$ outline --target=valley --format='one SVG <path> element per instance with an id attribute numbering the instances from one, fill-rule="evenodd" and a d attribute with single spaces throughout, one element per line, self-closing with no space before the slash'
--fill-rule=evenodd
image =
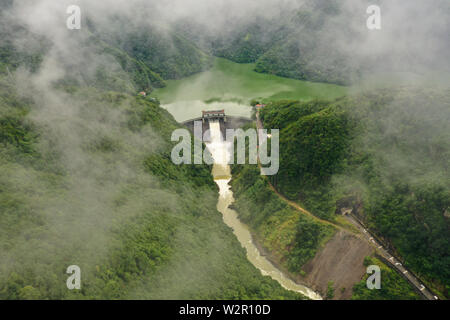
<path id="1" fill-rule="evenodd" d="M 365 274 L 364 262 L 367 257 L 375 255 L 375 249 L 359 235 L 354 234 L 358 229 L 350 226 L 341 220 L 338 226 L 326 220 L 317 218 L 307 211 L 297 206 L 312 218 L 318 220 L 317 226 L 322 224 L 322 228 L 329 228 L 328 235 L 318 242 L 311 248 L 314 253 L 303 259 L 304 266 L 301 271 L 290 272 L 288 266 L 283 262 L 284 258 L 280 254 L 281 247 L 273 247 L 267 243 L 266 235 L 261 235 L 256 229 L 249 227 L 252 235 L 248 235 L 243 238 L 255 242 L 256 248 L 248 247 L 247 240 L 240 240 L 242 246 L 246 248 L 249 259 L 258 250 L 269 258 L 272 264 L 288 277 L 294 279 L 299 283 L 303 283 L 319 291 L 322 296 L 326 296 L 329 284 L 333 283 L 335 293 L 332 298 L 343 299 L 349 299 L 352 295 L 352 288 Z M 167 101 L 172 102 L 162 106 L 173 114 L 175 118 L 182 121 L 200 114 L 201 110 L 208 109 L 225 109 L 227 115 L 249 116 L 249 100 L 261 93 L 259 86 L 253 93 L 251 85 L 241 86 L 234 92 L 238 84 L 246 83 L 245 79 L 261 76 L 251 70 L 249 65 L 242 65 L 217 59 L 212 70 L 185 79 L 169 82 L 167 88 L 155 90 L 154 95 L 163 102 Z M 307 94 L 297 86 L 296 98 L 304 102 L 321 99 L 338 99 L 337 94 L 341 94 L 350 89 L 333 85 L 315 83 L 314 87 L 321 88 L 319 96 L 314 96 L 315 90 L 309 90 Z M 245 234 L 248 226 L 240 227 L 238 221 L 232 223 L 233 219 L 240 218 L 240 213 L 231 211 L 219 201 L 219 207 L 227 224 L 232 225 L 235 233 Z M 267 92 L 272 96 L 259 97 L 259 100 L 269 104 L 273 97 L 282 94 L 284 88 L 270 85 L 279 82 L 279 77 L 270 77 L 261 83 L 263 90 L 268 85 L 272 91 Z M 227 180 L 225 181 L 216 181 L 220 186 L 220 199 L 229 191 L 225 191 Z M 310 84 L 295 80 L 290 85 L 296 85 L 303 88 Z M 261 263 L 251 262 L 265 274 L 268 267 L 261 267 Z M 279 226 L 273 231 L 289 234 L 283 227 Z M 217 88 L 225 88 L 226 95 L 219 92 Z M 217 169 L 215 174 L 223 178 L 225 174 L 218 174 Z M 284 83 L 290 83 L 290 79 L 283 79 Z M 180 101 L 172 101 L 174 96 Z M 403 281 L 403 285 L 407 288 L 408 284 Z M 172 98 L 165 100 L 166 95 Z M 247 84 L 254 84 L 251 80 Z M 283 279 L 278 281 L 283 284 Z"/>
<path id="2" fill-rule="evenodd" d="M 449 31 L 450 4 L 445 0 L 396 2 L 379 0 L 381 28 L 367 29 L 367 1 L 330 2 L 326 0 L 194 1 L 115 0 L 113 5 L 85 0 L 79 0 L 69 19 L 77 19 L 80 28 L 67 28 L 65 1 L 40 0 L 30 1 L 7 0 L 0 3 L 0 300 L 447 300 L 450 296 L 450 96 Z M 221 137 L 227 128 L 237 129 L 238 150 L 225 149 Z M 201 121 L 202 130 L 209 128 L 209 141 L 192 140 L 193 118 Z M 188 161 L 198 151 L 210 151 L 214 162 Z M 82 270 L 78 286 L 68 284 L 69 270 Z M 222 156 L 233 153 L 243 161 L 222 163 Z M 255 142 L 266 135 L 259 130 L 268 129 L 267 145 Z"/>

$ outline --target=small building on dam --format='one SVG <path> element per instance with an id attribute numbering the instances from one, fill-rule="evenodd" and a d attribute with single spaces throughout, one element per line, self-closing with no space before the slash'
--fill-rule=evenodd
<path id="1" fill-rule="evenodd" d="M 194 132 L 194 124 L 197 120 L 202 123 L 202 135 L 209 130 L 209 121 L 219 121 L 222 134 L 222 137 L 225 137 L 226 129 L 235 129 L 242 128 L 246 124 L 252 122 L 251 118 L 232 116 L 227 116 L 224 109 L 220 110 L 214 110 L 202 111 L 202 116 L 182 122 L 193 134 Z M 211 138 L 206 133 L 204 141 L 208 142 Z M 203 137 L 196 137 L 200 139 Z"/>

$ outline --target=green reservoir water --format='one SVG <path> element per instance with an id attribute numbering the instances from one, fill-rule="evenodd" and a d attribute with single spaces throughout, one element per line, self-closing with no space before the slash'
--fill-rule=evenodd
<path id="1" fill-rule="evenodd" d="M 336 85 L 310 82 L 279 77 L 273 75 L 254 72 L 254 64 L 240 64 L 216 57 L 213 67 L 207 71 L 179 80 L 169 80 L 166 87 L 154 91 L 153 95 L 159 98 L 163 106 L 180 122 L 200 116 L 202 110 L 225 109 L 227 114 L 235 116 L 244 116 L 249 117 L 251 112 L 250 101 L 254 99 L 260 99 L 265 102 L 276 100 L 290 99 L 294 100 L 333 99 L 345 95 L 347 91 L 346 87 Z"/>

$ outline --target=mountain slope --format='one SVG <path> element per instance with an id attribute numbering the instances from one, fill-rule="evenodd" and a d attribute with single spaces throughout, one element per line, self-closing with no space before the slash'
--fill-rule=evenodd
<path id="1" fill-rule="evenodd" d="M 309 103 L 283 102 L 270 104 L 260 113 L 266 127 L 281 129 L 280 147 L 281 155 L 279 173 L 270 179 L 277 189 L 289 198 L 301 203 L 317 216 L 333 221 L 342 208 L 349 208 L 377 234 L 388 242 L 392 250 L 404 259 L 404 264 L 434 285 L 434 289 L 448 295 L 449 276 L 447 272 L 449 264 L 448 244 L 450 240 L 448 229 L 449 192 L 448 158 L 450 135 L 447 124 L 450 118 L 449 93 L 447 89 L 427 89 L 418 87 L 384 90 L 352 96 L 332 102 L 317 102 Z"/>
<path id="2" fill-rule="evenodd" d="M 234 27 L 228 27 L 222 32 L 215 32 L 202 37 L 190 30 L 202 30 L 202 26 L 181 25 L 180 29 L 185 30 L 184 35 L 212 54 L 241 63 L 256 62 L 255 71 L 297 79 L 346 85 L 358 84 L 360 81 L 387 74 L 407 75 L 408 80 L 431 73 L 434 79 L 439 72 L 441 77 L 446 77 L 450 69 L 447 55 L 450 45 L 447 35 L 450 27 L 445 21 L 449 21 L 450 9 L 448 1 L 436 0 L 424 3 L 409 2 L 404 4 L 381 0 L 376 3 L 381 9 L 382 30 L 368 30 L 367 19 L 371 16 L 366 13 L 369 6 L 375 4 L 370 1 L 348 1 L 306 0 L 287 4 L 277 12 L 257 12 L 243 19 L 236 20 L 230 17 Z M 426 43 L 426 51 L 421 44 Z"/>
<path id="3" fill-rule="evenodd" d="M 174 33 L 168 33 L 155 26 L 140 28 L 136 27 L 120 28 L 122 24 L 126 24 L 123 17 L 110 17 L 108 21 L 100 24 L 94 23 L 92 17 L 86 17 L 86 27 L 74 33 L 67 30 L 61 30 L 67 40 L 62 43 L 57 39 L 33 33 L 30 28 L 16 19 L 7 11 L 1 12 L 0 33 L 2 40 L 0 44 L 0 74 L 12 73 L 20 66 L 35 73 L 43 63 L 49 63 L 43 59 L 50 56 L 63 66 L 66 74 L 63 83 L 69 84 L 93 86 L 100 89 L 108 89 L 121 92 L 134 93 L 141 91 L 151 92 L 155 88 L 165 87 L 164 79 L 174 79 L 194 74 L 209 68 L 212 63 L 211 57 L 204 53 L 191 42 Z M 119 33 L 111 33 L 111 25 L 123 30 Z"/>
<path id="4" fill-rule="evenodd" d="M 139 26 L 128 24 L 125 18 L 115 16 L 108 18 L 107 23 L 97 24 L 90 22 L 90 30 L 101 39 L 116 48 L 119 48 L 135 59 L 142 62 L 150 69 L 161 76 L 164 79 L 177 79 L 184 77 L 203 71 L 211 66 L 212 62 L 211 57 L 198 48 L 195 44 L 177 33 L 161 28 L 156 25 L 149 26 L 143 23 Z M 120 33 L 111 33 L 111 30 L 121 30 Z"/>
<path id="5" fill-rule="evenodd" d="M 216 209 L 217 190 L 212 180 L 209 166 L 176 166 L 170 161 L 171 131 L 179 126 L 166 111 L 148 100 L 119 93 L 72 87 L 62 90 L 39 92 L 31 98 L 22 98 L 10 84 L 1 79 L 0 94 L 0 293 L 0 299 L 199 299 L 225 299 L 300 298 L 296 294 L 285 291 L 279 284 L 264 276 L 247 261 L 244 251 Z M 66 268 L 71 265 L 78 265 L 82 270 L 81 290 L 68 290 Z M 61 98 L 66 102 L 54 110 L 54 103 Z"/>

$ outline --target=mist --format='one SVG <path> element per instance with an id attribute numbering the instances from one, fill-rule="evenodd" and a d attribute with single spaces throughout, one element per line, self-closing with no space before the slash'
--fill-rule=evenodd
<path id="1" fill-rule="evenodd" d="M 53 49 L 59 57 L 79 67 L 84 65 L 92 59 L 84 59 L 86 48 L 79 46 L 86 34 L 89 20 L 101 32 L 118 35 L 127 30 L 131 31 L 148 28 L 162 32 L 179 32 L 193 39 L 205 51 L 211 50 L 211 43 L 220 39 L 232 40 L 240 36 L 240 32 L 255 24 L 260 28 L 261 36 L 272 33 L 280 28 L 290 31 L 279 41 L 299 41 L 299 47 L 306 45 L 315 47 L 318 54 L 308 57 L 307 65 L 324 65 L 332 69 L 336 62 L 331 51 L 339 56 L 340 69 L 358 72 L 363 78 L 370 78 L 376 73 L 393 71 L 405 74 L 405 78 L 412 78 L 416 75 L 422 76 L 428 72 L 446 71 L 450 70 L 450 64 L 447 53 L 450 48 L 450 41 L 448 37 L 450 30 L 450 4 L 444 0 L 423 1 L 419 0 L 406 1 L 363 1 L 351 0 L 335 1 L 336 9 L 331 12 L 321 12 L 323 1 L 291 0 L 249 0 L 243 1 L 231 0 L 188 0 L 152 1 L 147 0 L 113 1 L 65 1 L 42 0 L 36 1 L 26 0 L 14 2 L 14 6 L 8 12 L 14 19 L 28 26 L 33 33 L 51 39 Z M 80 5 L 83 20 L 81 32 L 69 32 L 65 26 L 67 17 L 66 8 L 71 4 Z M 366 12 L 367 7 L 373 4 L 379 5 L 381 9 L 381 30 L 367 30 L 366 21 L 369 16 Z M 300 12 L 319 14 L 321 18 L 305 23 L 295 15 Z M 315 28 L 311 29 L 310 23 L 314 23 Z M 24 39 L 18 39 L 22 44 Z M 304 54 L 300 49 L 299 55 Z"/>
<path id="2" fill-rule="evenodd" d="M 323 1 L 291 0 L 172 0 L 165 1 L 129 0 L 95 1 L 89 0 L 21 0 L 0 12 L 0 27 L 9 28 L 11 22 L 25 26 L 29 33 L 11 40 L 19 51 L 29 52 L 42 51 L 46 54 L 35 73 L 22 67 L 15 71 L 10 83 L 21 97 L 35 101 L 26 120 L 38 127 L 41 141 L 37 147 L 54 170 L 54 180 L 44 180 L 38 169 L 1 164 L 1 174 L 9 189 L 28 194 L 23 200 L 24 209 L 35 213 L 34 219 L 42 220 L 42 229 L 33 234 L 24 233 L 15 236 L 29 240 L 19 247 L 9 243 L 9 252 L 0 252 L 0 281 L 20 265 L 25 269 L 38 260 L 37 274 L 44 273 L 48 265 L 59 263 L 57 256 L 67 265 L 76 264 L 87 267 L 87 274 L 93 275 L 96 265 L 102 263 L 111 249 L 119 245 L 111 230 L 118 224 L 141 215 L 150 210 L 180 214 L 183 210 L 183 197 L 165 189 L 160 180 L 143 169 L 145 158 L 159 152 L 167 137 L 162 137 L 148 124 L 136 132 L 124 128 L 129 111 L 133 112 L 132 98 L 112 96 L 120 101 L 119 107 L 100 100 L 105 97 L 84 88 L 77 94 L 69 94 L 57 86 L 67 78 L 88 86 L 95 82 L 97 69 L 104 68 L 121 79 L 107 89 L 135 94 L 137 89 L 118 61 L 98 48 L 91 38 L 94 29 L 101 35 L 131 34 L 136 30 L 147 30 L 164 35 L 176 33 L 195 42 L 197 47 L 208 55 L 214 54 L 214 42 L 238 39 L 247 28 L 256 25 L 260 28 L 262 41 L 267 43 L 267 51 L 285 41 L 296 43 L 298 48 L 311 44 L 319 54 L 308 56 L 308 65 L 318 65 L 333 68 L 337 61 L 332 54 L 338 52 L 340 68 L 356 75 L 351 77 L 356 86 L 383 74 L 397 73 L 400 82 L 429 83 L 447 81 L 450 73 L 450 3 L 444 0 L 364 1 L 353 0 L 335 1 L 343 6 L 334 12 L 322 13 L 321 24 L 314 29 L 297 17 L 297 11 L 316 12 Z M 168 298 L 183 280 L 209 282 L 208 265 L 182 260 L 185 255 L 177 251 L 167 269 L 165 287 L 160 290 Z M 370 3 L 381 6 L 382 29 L 373 31 L 366 29 L 367 7 Z M 82 30 L 68 30 L 66 26 L 68 5 L 79 5 L 82 13 Z M 221 249 L 226 246 L 217 238 L 211 238 L 207 248 L 213 253 L 210 258 L 222 262 Z M 174 236 L 177 242 L 192 241 L 192 231 L 179 229 Z M 113 151 L 100 155 L 91 150 L 105 141 Z M 198 196 L 197 202 L 212 203 L 213 192 Z M 71 246 L 81 254 L 74 260 L 70 253 L 60 251 Z M 404 163 L 404 158 L 394 158 L 393 171 Z M 271 36 L 279 30 L 283 30 L 276 42 L 270 42 Z M 190 277 L 201 267 L 206 277 Z M 392 127 L 386 128 L 389 137 L 396 127 L 394 120 Z M 87 101 L 84 96 L 93 95 L 95 103 Z M 55 185 L 65 191 L 55 195 Z M 186 285 L 185 291 L 180 289 L 180 296 L 191 289 Z M 418 111 L 413 115 L 420 119 L 422 113 Z M 60 291 L 66 290 L 62 281 Z M 139 288 L 130 294 L 138 294 Z"/>

